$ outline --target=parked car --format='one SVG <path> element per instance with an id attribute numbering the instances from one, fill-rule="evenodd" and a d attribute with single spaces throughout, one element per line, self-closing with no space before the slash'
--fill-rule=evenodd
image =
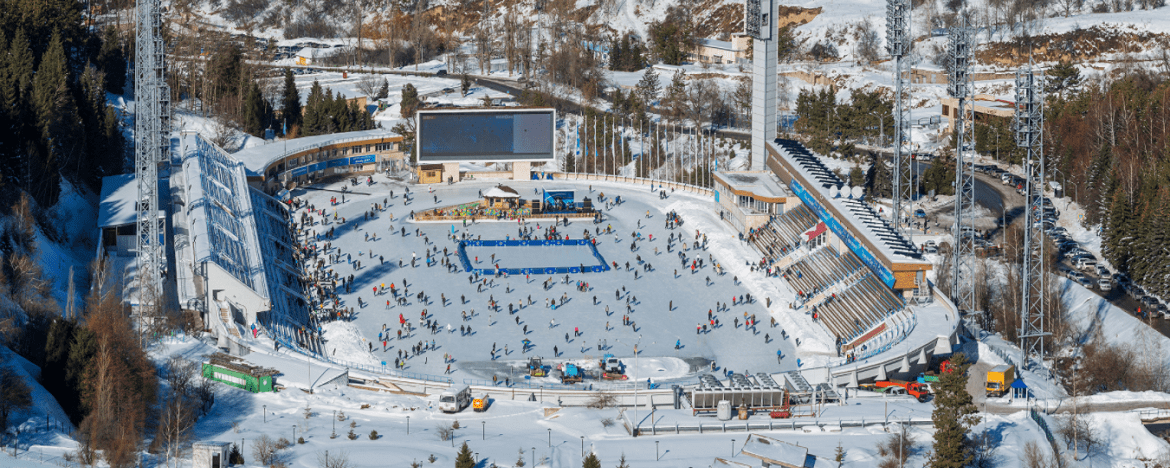
<path id="1" fill-rule="evenodd" d="M 1102 277 L 1098 281 L 1098 286 L 1101 291 L 1106 292 L 1111 291 L 1112 287 L 1112 283 L 1110 279 Z"/>
<path id="2" fill-rule="evenodd" d="M 926 212 L 922 209 L 920 208 L 915 210 L 915 217 L 920 218 L 925 218 L 926 216 Z"/>

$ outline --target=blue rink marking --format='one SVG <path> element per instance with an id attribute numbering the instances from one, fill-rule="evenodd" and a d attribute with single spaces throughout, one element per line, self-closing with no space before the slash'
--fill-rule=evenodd
<path id="1" fill-rule="evenodd" d="M 487 275 L 494 275 L 497 271 L 512 275 L 535 274 L 573 274 L 587 272 L 598 273 L 612 270 L 598 251 L 592 241 L 585 239 L 571 239 L 569 240 L 488 240 L 460 241 L 458 245 L 458 256 L 464 270 L 468 272 L 476 272 Z M 504 268 L 483 268 L 479 269 L 473 268 L 466 250 L 468 246 L 473 247 L 556 247 L 561 246 L 566 247 L 587 246 L 599 263 L 598 265 L 585 265 L 583 270 L 581 265 L 565 267 Z"/>

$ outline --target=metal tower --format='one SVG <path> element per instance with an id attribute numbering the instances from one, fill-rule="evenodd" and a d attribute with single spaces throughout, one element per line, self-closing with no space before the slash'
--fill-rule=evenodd
<path id="1" fill-rule="evenodd" d="M 745 33 L 753 39 L 752 124 L 750 170 L 764 170 L 767 156 L 766 146 L 775 140 L 777 131 L 777 83 L 778 45 L 775 38 L 778 34 L 778 24 L 776 20 L 779 4 L 779 0 L 745 0 Z"/>
<path id="2" fill-rule="evenodd" d="M 970 76 L 970 63 L 975 39 L 974 32 L 963 18 L 961 26 L 949 30 L 948 54 L 951 66 L 948 78 L 948 94 L 958 101 L 953 117 L 953 130 L 957 135 L 956 156 L 956 173 L 954 215 L 955 219 L 953 231 L 956 241 L 953 250 L 953 267 L 951 287 L 951 296 L 959 311 L 975 311 L 974 288 L 974 240 L 963 237 L 964 227 L 970 227 L 970 217 L 974 212 L 974 151 L 973 89 Z"/>
<path id="3" fill-rule="evenodd" d="M 1026 172 L 1025 233 L 1022 272 L 1021 328 L 1019 332 L 1020 346 L 1025 354 L 1024 368 L 1030 367 L 1030 358 L 1042 363 L 1044 356 L 1044 339 L 1047 334 L 1044 327 L 1045 305 L 1044 236 L 1039 226 L 1042 209 L 1044 172 L 1043 137 L 1043 98 L 1040 91 L 1043 78 L 1037 76 L 1030 65 L 1019 69 L 1016 74 L 1016 109 L 1014 125 L 1017 146 L 1026 149 L 1025 168 Z"/>
<path id="4" fill-rule="evenodd" d="M 169 145 L 169 93 L 165 80 L 165 47 L 161 38 L 162 21 L 159 0 L 136 0 L 136 33 L 134 77 L 135 113 L 135 174 L 138 190 L 137 217 L 137 269 L 139 306 L 149 308 L 157 304 L 163 290 L 162 276 L 165 260 L 161 237 L 162 231 L 159 220 L 158 164 L 165 160 Z"/>
<path id="5" fill-rule="evenodd" d="M 911 17 L 911 0 L 887 0 L 887 49 L 894 59 L 895 99 L 893 113 L 895 130 L 894 135 L 894 145 L 892 193 L 892 217 L 895 230 L 900 230 L 904 228 L 903 200 L 908 210 L 913 199 L 913 175 L 911 171 L 911 160 L 909 155 L 903 155 L 904 148 L 909 142 L 910 106 L 909 84 L 905 81 L 910 71 L 908 58 L 912 45 L 912 38 L 910 33 Z"/>

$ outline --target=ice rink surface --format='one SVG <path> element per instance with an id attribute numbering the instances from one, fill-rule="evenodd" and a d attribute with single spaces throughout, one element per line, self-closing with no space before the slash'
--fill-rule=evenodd
<path id="1" fill-rule="evenodd" d="M 571 245 L 567 246 L 467 246 L 465 249 L 474 269 L 490 269 L 496 266 L 502 269 L 516 269 L 533 268 L 594 266 L 598 265 L 599 261 L 588 246 Z M 598 250 L 603 259 L 609 257 L 599 245 Z M 490 240 L 505 240 L 502 238 Z M 511 234 L 515 237 L 516 231 Z M 581 237 L 571 236 L 575 239 Z"/>
<path id="2" fill-rule="evenodd" d="M 614 234 L 598 235 L 597 248 L 608 263 L 617 262 L 619 268 L 603 273 L 566 275 L 497 278 L 473 276 L 459 268 L 454 273 L 438 262 L 425 263 L 426 252 L 459 266 L 454 237 L 466 233 L 486 240 L 518 235 L 517 221 L 478 221 L 473 224 L 409 221 L 410 212 L 473 201 L 498 182 L 465 181 L 453 185 L 411 186 L 411 201 L 404 199 L 404 185 L 375 174 L 373 184 L 350 185 L 348 179 L 296 190 L 293 194 L 326 211 L 331 224 L 312 226 L 319 234 L 336 226 L 333 247 L 342 254 L 341 262 L 328 266 L 343 276 L 355 275 L 350 294 L 340 287 L 343 306 L 355 308 L 353 321 L 325 323 L 326 351 L 336 358 L 391 368 L 398 352 L 432 339 L 438 349 L 408 359 L 405 370 L 433 374 L 449 373 L 452 378 L 492 379 L 521 374 L 529 356 L 542 356 L 547 363 L 572 361 L 592 367 L 604 353 L 613 353 L 630 367 L 630 378 L 664 380 L 689 378 L 709 370 L 710 360 L 736 372 L 778 372 L 796 368 L 798 356 L 807 364 L 826 359 L 828 334 L 804 316 L 787 309 L 793 293 L 782 281 L 749 272 L 745 262 L 760 255 L 737 238 L 732 228 L 718 219 L 708 198 L 679 191 L 661 199 L 647 187 L 557 180 L 555 186 L 576 188 L 577 198 L 620 195 L 624 203 L 609 210 L 603 206 L 604 221 L 572 220 L 558 229 L 574 238 L 612 226 Z M 555 258 L 555 252 L 532 254 L 492 247 L 508 263 L 544 262 Z M 526 198 L 535 197 L 548 181 L 504 181 Z M 382 285 L 404 291 L 408 300 L 401 306 L 389 292 L 374 296 L 373 289 Z M 678 211 L 685 224 L 670 231 L 666 227 L 667 211 Z M 423 311 L 442 328 L 435 334 L 418 326 Z M 399 341 L 397 333 L 400 314 L 414 326 L 414 331 Z M 680 249 L 687 259 L 703 259 L 703 267 L 694 272 L 681 266 Z M 719 320 L 719 326 L 697 335 L 696 326 L 707 322 L 708 310 Z M 696 228 L 708 236 L 708 250 L 695 249 Z M 367 221 L 363 213 L 384 202 L 388 207 Z M 753 330 L 744 329 L 744 318 L 754 314 L 760 324 Z M 549 227 L 546 220 L 531 220 L 527 226 L 540 232 Z M 350 187 L 343 204 L 330 205 L 331 197 L 341 198 L 341 185 Z M 378 336 L 384 325 L 392 337 L 383 348 Z M 684 238 L 668 251 L 667 240 L 672 234 Z M 770 298 L 777 325 L 773 328 L 765 298 Z M 715 274 L 712 260 L 725 266 L 725 275 Z M 630 251 L 632 235 L 646 238 Z M 740 304 L 740 296 L 755 295 L 753 303 Z M 802 338 L 801 354 L 795 353 L 795 338 Z M 521 351 L 524 338 L 532 342 L 528 352 Z M 492 299 L 500 304 L 498 312 L 488 309 Z M 588 283 L 586 292 L 578 291 L 578 280 Z M 478 253 L 483 263 L 492 252 Z M 332 221 L 334 213 L 347 222 Z M 545 305 L 555 299 L 557 309 Z M 626 316 L 634 325 L 622 325 Z M 573 255 L 570 264 L 581 262 Z"/>

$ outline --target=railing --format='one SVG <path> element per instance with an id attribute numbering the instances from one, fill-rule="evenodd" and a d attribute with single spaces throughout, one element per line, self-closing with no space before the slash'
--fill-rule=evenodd
<path id="1" fill-rule="evenodd" d="M 504 380 L 492 381 L 477 379 L 462 379 L 463 383 L 470 386 L 533 389 L 584 391 L 603 390 L 609 391 L 618 390 L 645 390 L 649 389 L 644 382 L 615 383 L 606 381 L 584 381 L 580 384 L 565 384 L 552 382 L 544 383 L 538 383 L 525 382 L 522 375 L 520 379 L 511 379 L 510 384 L 506 386 Z"/>
<path id="2" fill-rule="evenodd" d="M 889 342 L 875 349 L 869 350 L 861 354 L 856 354 L 851 362 L 846 358 L 833 361 L 829 364 L 829 367 L 836 367 L 859 362 L 888 351 L 893 347 L 901 343 L 915 329 L 917 322 L 917 314 L 910 314 L 909 320 L 901 322 L 899 325 L 894 325 L 899 329 L 891 333 L 893 337 L 891 340 L 891 335 L 883 334 L 870 340 L 890 339 Z M 892 315 L 888 320 L 897 316 Z"/>
<path id="3" fill-rule="evenodd" d="M 868 420 L 864 419 L 854 420 L 825 420 L 805 418 L 792 418 L 780 421 L 770 419 L 766 421 L 724 422 L 709 423 L 656 425 L 652 422 L 647 426 L 637 425 L 637 434 L 632 434 L 631 428 L 633 425 L 623 413 L 622 418 L 628 432 L 635 436 L 640 435 L 651 435 L 716 432 L 720 433 L 731 432 L 771 431 L 788 429 L 793 430 L 815 427 L 822 430 L 826 427 L 832 427 L 838 429 L 848 427 L 865 427 L 869 425 L 879 424 L 883 425 L 896 424 L 911 426 L 933 426 L 933 421 L 928 418 L 913 418 L 904 420 L 890 421 L 882 419 Z"/>
<path id="4" fill-rule="evenodd" d="M 322 353 L 309 352 L 301 347 L 287 341 L 282 337 L 273 334 L 273 339 L 281 344 L 285 347 L 308 357 L 353 370 L 357 370 L 377 375 L 385 375 L 393 377 L 448 384 L 453 384 L 453 380 L 448 377 L 429 374 L 385 369 L 385 366 L 374 366 L 366 364 L 356 363 L 340 359 L 336 359 Z"/>
<path id="5" fill-rule="evenodd" d="M 558 178 L 568 180 L 589 180 L 622 182 L 637 185 L 646 185 L 648 186 L 657 185 L 664 189 L 678 189 L 708 196 L 714 196 L 714 189 L 690 184 L 656 179 L 620 176 L 602 174 L 584 173 L 570 173 L 558 172 L 553 174 L 554 178 Z"/>

